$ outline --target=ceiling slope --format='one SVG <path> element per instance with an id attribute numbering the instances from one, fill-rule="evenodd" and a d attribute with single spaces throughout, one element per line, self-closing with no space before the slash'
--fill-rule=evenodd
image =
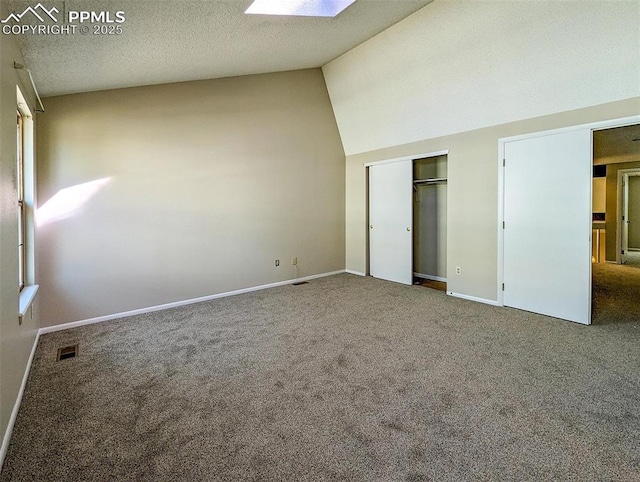
<path id="1" fill-rule="evenodd" d="M 110 12 L 112 19 L 117 11 L 125 12 L 121 35 L 94 35 L 94 23 L 87 34 L 55 35 L 34 35 L 28 33 L 17 37 L 27 66 L 32 72 L 42 97 L 64 94 L 165 83 L 320 67 L 349 50 L 427 5 L 431 0 L 358 0 L 335 18 L 290 17 L 243 14 L 252 0 L 42 0 L 41 4 L 50 10 L 54 7 L 59 10 L 58 25 L 65 23 L 70 11 Z M 10 12 L 21 13 L 29 6 L 36 6 L 34 1 L 10 0 L 5 3 Z M 22 19 L 22 23 L 40 23 L 28 14 Z"/>

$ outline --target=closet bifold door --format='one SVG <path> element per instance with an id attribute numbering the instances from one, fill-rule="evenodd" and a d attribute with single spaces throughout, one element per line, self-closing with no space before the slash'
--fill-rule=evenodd
<path id="1" fill-rule="evenodd" d="M 371 276 L 378 278 L 405 284 L 411 285 L 413 280 L 413 246 L 412 220 L 413 188 L 413 169 L 411 160 L 400 161 L 378 164 L 369 167 L 369 238 L 370 272 Z"/>

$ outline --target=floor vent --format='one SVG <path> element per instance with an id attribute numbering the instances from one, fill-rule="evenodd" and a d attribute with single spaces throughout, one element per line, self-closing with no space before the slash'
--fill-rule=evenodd
<path id="1" fill-rule="evenodd" d="M 293 286 L 297 286 L 306 284 L 310 284 L 309 283 L 308 281 L 304 281 L 300 282 L 292 283 Z"/>
<path id="2" fill-rule="evenodd" d="M 69 346 L 61 348 L 58 349 L 57 356 L 57 361 L 59 361 L 67 359 L 76 357 L 78 353 L 78 345 L 72 345 L 74 346 Z"/>

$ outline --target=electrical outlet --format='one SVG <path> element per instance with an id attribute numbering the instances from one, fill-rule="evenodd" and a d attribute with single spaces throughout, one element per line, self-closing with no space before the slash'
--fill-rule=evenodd
<path id="1" fill-rule="evenodd" d="M 461 273 L 461 267 L 456 267 L 455 270 L 456 275 L 460 275 Z"/>
<path id="2" fill-rule="evenodd" d="M 280 263 L 280 261 L 281 260 L 277 259 L 275 261 L 275 266 L 278 267 L 279 267 Z"/>
<path id="3" fill-rule="evenodd" d="M 298 260 L 297 257 L 292 257 L 291 260 L 291 264 L 293 265 L 297 265 Z"/>

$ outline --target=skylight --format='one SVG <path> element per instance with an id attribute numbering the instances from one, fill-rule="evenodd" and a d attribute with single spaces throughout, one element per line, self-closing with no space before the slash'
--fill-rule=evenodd
<path id="1" fill-rule="evenodd" d="M 350 5 L 356 0 L 255 0 L 245 12 L 245 14 L 279 15 L 294 16 L 327 17 L 335 17 Z"/>

